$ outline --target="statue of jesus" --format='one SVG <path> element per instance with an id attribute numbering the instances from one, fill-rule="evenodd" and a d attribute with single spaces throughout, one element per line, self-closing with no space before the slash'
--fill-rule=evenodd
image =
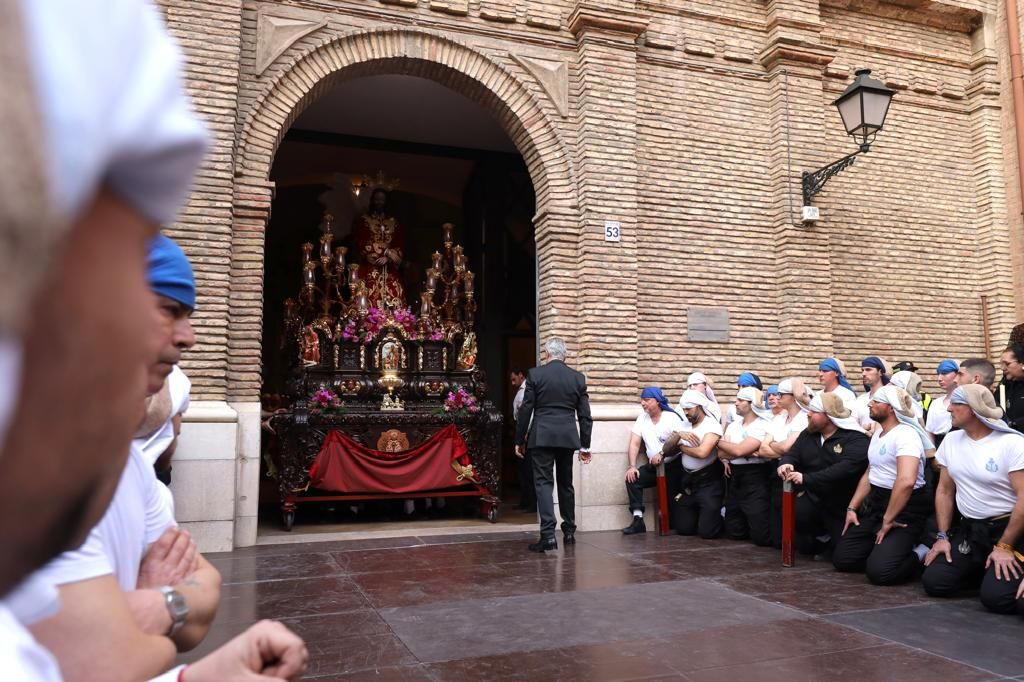
<path id="1" fill-rule="evenodd" d="M 405 306 L 404 292 L 400 277 L 399 267 L 402 261 L 404 236 L 397 220 L 387 214 L 387 192 L 380 187 L 372 192 L 369 212 L 358 218 L 354 229 L 356 249 L 363 261 L 360 270 L 360 276 L 367 284 L 367 295 L 370 307 L 396 308 Z"/>

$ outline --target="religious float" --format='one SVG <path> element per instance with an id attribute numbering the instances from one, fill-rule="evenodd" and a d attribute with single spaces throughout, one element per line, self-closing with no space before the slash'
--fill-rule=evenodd
<path id="1" fill-rule="evenodd" d="M 319 246 L 303 244 L 303 279 L 298 296 L 284 301 L 284 351 L 292 362 L 287 387 L 289 408 L 278 411 L 269 422 L 279 441 L 276 466 L 283 526 L 292 529 L 297 504 L 319 501 L 476 497 L 486 518 L 496 523 L 500 490 L 500 443 L 502 416 L 487 399 L 484 373 L 478 368 L 475 322 L 474 273 L 468 269 L 463 247 L 453 241 L 453 225 L 445 223 L 418 301 L 418 313 L 408 307 L 397 267 L 404 257 L 395 219 L 387 215 L 375 192 L 372 208 L 355 225 L 354 259 L 346 246 L 335 246 L 328 213 Z"/>

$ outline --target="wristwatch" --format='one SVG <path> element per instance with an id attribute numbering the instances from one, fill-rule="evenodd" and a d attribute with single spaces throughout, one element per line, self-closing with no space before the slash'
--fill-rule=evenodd
<path id="1" fill-rule="evenodd" d="M 159 588 L 159 592 L 164 596 L 165 604 L 172 619 L 172 624 L 166 636 L 173 637 L 181 628 L 184 624 L 189 612 L 188 604 L 183 594 L 169 586 L 164 586 Z"/>
<path id="2" fill-rule="evenodd" d="M 944 540 L 948 541 L 949 539 L 948 533 L 944 531 L 938 531 L 935 536 L 936 541 L 937 540 Z"/>

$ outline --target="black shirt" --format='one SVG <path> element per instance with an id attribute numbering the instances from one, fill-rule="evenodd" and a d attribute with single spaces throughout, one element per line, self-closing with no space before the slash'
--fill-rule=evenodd
<path id="1" fill-rule="evenodd" d="M 805 430 L 800 434 L 791 449 L 781 460 L 781 464 L 792 464 L 797 472 L 803 473 L 803 488 L 822 504 L 834 508 L 845 508 L 852 496 L 860 479 L 868 465 L 868 448 L 870 440 L 865 434 L 853 430 L 837 429 L 834 434 L 822 443 L 821 434 Z"/>
<path id="2" fill-rule="evenodd" d="M 1007 424 L 1019 432 L 1024 433 L 1024 381 L 1009 381 L 1004 377 L 1000 383 L 1000 387 L 1004 387 L 1005 399 L 1005 412 L 1004 419 Z M 997 401 L 999 396 L 997 388 Z"/>

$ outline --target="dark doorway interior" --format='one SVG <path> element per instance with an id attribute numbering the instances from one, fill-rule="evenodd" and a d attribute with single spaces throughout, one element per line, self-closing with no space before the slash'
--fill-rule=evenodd
<path id="1" fill-rule="evenodd" d="M 302 282 L 302 243 L 320 241 L 322 217 L 327 208 L 336 215 L 335 244 L 352 247 L 350 225 L 355 216 L 337 208 L 339 192 L 351 192 L 351 177 L 381 173 L 399 184 L 389 194 L 389 212 L 403 225 L 406 237 L 402 274 L 408 301 L 415 311 L 414 293 L 419 291 L 433 251 L 439 246 L 442 223 L 454 222 L 456 239 L 465 247 L 469 265 L 477 274 L 479 360 L 488 378 L 488 396 L 506 417 L 502 482 L 504 501 L 517 501 L 518 484 L 511 444 L 513 393 L 507 378 L 510 367 L 530 368 L 536 356 L 536 254 L 532 220 L 536 207 L 531 180 L 521 155 L 506 151 L 379 137 L 366 137 L 330 131 L 302 129 L 302 117 L 281 144 L 271 176 L 277 188 L 266 236 L 262 361 L 264 397 L 283 393 L 286 365 L 281 353 L 283 300 L 296 295 Z M 261 505 L 277 501 L 272 485 L 261 489 Z"/>

